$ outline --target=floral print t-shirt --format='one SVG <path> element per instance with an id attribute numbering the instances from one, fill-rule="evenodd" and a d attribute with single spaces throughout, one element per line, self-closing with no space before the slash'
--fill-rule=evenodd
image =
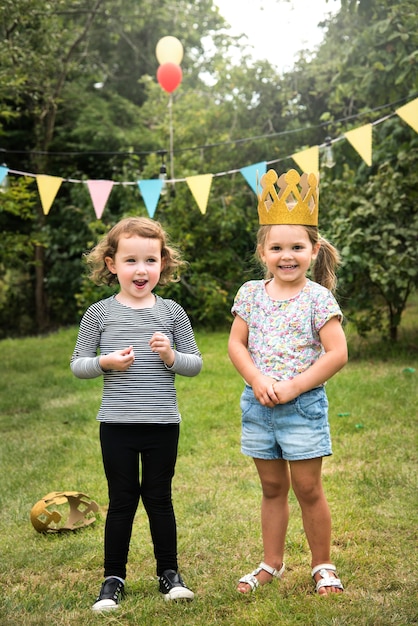
<path id="1" fill-rule="evenodd" d="M 324 351 L 319 336 L 319 332 L 326 322 L 335 316 L 342 320 L 342 313 L 336 300 L 329 290 L 315 282 L 309 280 L 298 294 L 289 300 L 272 300 L 266 290 L 267 280 L 254 280 L 243 284 L 236 295 L 231 313 L 239 315 L 247 324 L 249 329 L 248 350 L 257 368 L 264 374 L 279 380 L 288 380 L 303 372 L 313 364 Z"/>

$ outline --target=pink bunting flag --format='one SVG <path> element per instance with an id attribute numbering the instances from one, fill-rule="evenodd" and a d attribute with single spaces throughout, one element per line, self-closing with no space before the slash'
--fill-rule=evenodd
<path id="1" fill-rule="evenodd" d="M 113 186 L 113 181 L 107 180 L 88 180 L 87 184 L 93 205 L 97 219 L 100 219 L 102 215 L 109 196 Z"/>

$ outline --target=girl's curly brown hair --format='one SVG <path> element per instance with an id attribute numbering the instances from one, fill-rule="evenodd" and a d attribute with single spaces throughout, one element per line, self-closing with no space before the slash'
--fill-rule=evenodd
<path id="1" fill-rule="evenodd" d="M 118 248 L 118 244 L 121 236 L 136 236 L 160 240 L 161 246 L 162 270 L 158 284 L 162 286 L 179 280 L 179 270 L 187 264 L 181 258 L 180 252 L 169 244 L 168 236 L 159 222 L 145 217 L 128 217 L 120 221 L 115 225 L 108 232 L 90 252 L 86 253 L 85 259 L 90 269 L 90 277 L 96 285 L 112 285 L 118 282 L 117 276 L 109 271 L 105 261 L 106 257 L 114 258 Z"/>

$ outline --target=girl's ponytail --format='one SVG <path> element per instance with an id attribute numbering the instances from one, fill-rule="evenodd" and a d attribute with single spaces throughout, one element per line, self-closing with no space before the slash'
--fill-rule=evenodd
<path id="1" fill-rule="evenodd" d="M 318 240 L 320 244 L 319 252 L 312 269 L 313 280 L 327 288 L 332 292 L 336 292 L 337 281 L 336 270 L 340 262 L 340 256 L 336 248 L 324 238 L 320 236 Z"/>

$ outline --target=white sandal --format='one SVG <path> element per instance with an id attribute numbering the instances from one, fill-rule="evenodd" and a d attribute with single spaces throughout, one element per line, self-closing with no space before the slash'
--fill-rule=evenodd
<path id="1" fill-rule="evenodd" d="M 311 574 L 313 578 L 319 572 L 321 577 L 316 583 L 316 590 L 318 593 L 320 589 L 324 587 L 335 587 L 343 591 L 344 589 L 340 579 L 330 574 L 330 572 L 336 572 L 336 567 L 331 564 L 321 564 L 313 567 Z"/>
<path id="2" fill-rule="evenodd" d="M 280 579 L 285 571 L 285 566 L 284 562 L 279 570 L 273 568 L 263 562 L 261 562 L 259 566 L 252 572 L 240 578 L 239 583 L 245 583 L 249 585 L 251 592 L 255 590 L 260 584 L 256 576 L 263 570 L 275 577 Z"/>

